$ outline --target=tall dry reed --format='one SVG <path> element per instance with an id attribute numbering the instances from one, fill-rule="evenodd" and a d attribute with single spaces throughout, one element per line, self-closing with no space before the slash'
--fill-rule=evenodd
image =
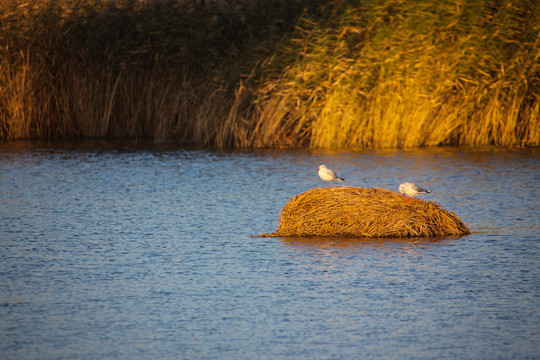
<path id="1" fill-rule="evenodd" d="M 336 2 L 327 17 L 301 19 L 295 35 L 267 65 L 269 69 L 268 81 L 263 81 L 258 106 L 260 113 L 275 114 L 265 128 L 271 131 L 264 137 L 268 146 L 275 144 L 272 129 L 286 124 L 291 120 L 300 125 L 292 135 L 297 137 L 300 143 L 314 147 L 407 147 L 440 145 L 497 146 L 540 146 L 538 115 L 540 87 L 539 57 L 540 5 L 533 1 L 498 2 L 490 1 L 459 2 L 455 1 L 386 2 L 374 0 L 358 2 Z M 273 64 L 281 60 L 288 64 L 278 76 L 274 76 Z"/>
<path id="2" fill-rule="evenodd" d="M 540 146 L 540 6 L 534 0 L 498 1 L 421 0 L 416 2 L 372 0 L 303 1 L 291 2 L 278 0 L 222 2 L 177 0 L 148 1 L 130 0 L 62 0 L 28 1 L 17 0 L 0 3 L 0 139 L 30 138 L 149 137 L 160 143 L 170 141 L 220 147 L 406 147 L 448 145 Z"/>

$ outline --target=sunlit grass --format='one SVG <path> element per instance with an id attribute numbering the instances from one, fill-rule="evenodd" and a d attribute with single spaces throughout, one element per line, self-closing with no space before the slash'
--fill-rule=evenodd
<path id="1" fill-rule="evenodd" d="M 509 2 L 496 6 L 490 2 L 399 2 L 366 1 L 357 6 L 353 6 L 318 22 L 306 21 L 300 24 L 296 39 L 291 40 L 291 49 L 282 49 L 281 57 L 297 56 L 290 66 L 273 81 L 278 91 L 269 92 L 267 106 L 271 111 L 277 102 L 273 98 L 293 99 L 281 113 L 290 118 L 298 118 L 310 124 L 309 145 L 316 147 L 409 147 L 447 144 L 462 145 L 539 146 L 538 128 L 539 80 L 539 8 L 533 1 Z M 275 122 L 284 123 L 281 119 L 273 118 Z"/>
<path id="2" fill-rule="evenodd" d="M 401 147 L 451 145 L 540 146 L 540 6 L 534 0 L 500 1 L 398 1 L 369 0 L 359 1 L 337 1 L 259 2 L 256 8 L 251 1 L 230 3 L 185 1 L 104 1 L 8 1 L 0 3 L 0 139 L 35 138 L 152 138 L 157 142 L 176 142 L 223 147 L 322 147 L 326 148 Z"/>

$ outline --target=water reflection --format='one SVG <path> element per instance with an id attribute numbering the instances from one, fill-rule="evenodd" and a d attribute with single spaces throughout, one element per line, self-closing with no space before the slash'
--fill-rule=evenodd
<path id="1" fill-rule="evenodd" d="M 304 247 L 329 248 L 335 247 L 340 248 L 344 248 L 353 246 L 358 247 L 387 247 L 395 245 L 412 245 L 416 246 L 433 245 L 435 244 L 442 245 L 449 243 L 461 237 L 407 237 L 409 238 L 397 237 L 374 238 L 368 237 L 333 237 L 311 236 L 309 237 L 277 237 L 286 245 Z"/>

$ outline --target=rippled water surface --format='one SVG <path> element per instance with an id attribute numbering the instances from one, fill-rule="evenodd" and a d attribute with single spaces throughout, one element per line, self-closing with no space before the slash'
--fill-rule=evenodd
<path id="1" fill-rule="evenodd" d="M 406 151 L 372 151 L 333 153 L 282 150 L 227 152 L 103 143 L 84 143 L 59 146 L 16 144 L 0 146 L 0 354 L 2 359 L 512 359 L 540 359 L 540 151 L 433 149 Z M 409 180 L 434 190 L 423 198 L 436 201 L 469 224 L 473 234 L 459 238 L 402 240 L 299 238 L 251 238 L 258 234 L 275 230 L 280 209 L 293 195 L 324 184 L 315 172 L 322 163 L 334 168 L 350 185 L 375 186 L 396 190 L 401 181 Z"/>

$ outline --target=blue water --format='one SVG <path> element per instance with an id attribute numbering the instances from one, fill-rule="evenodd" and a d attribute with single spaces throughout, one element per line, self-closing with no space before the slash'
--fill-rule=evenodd
<path id="1" fill-rule="evenodd" d="M 444 148 L 403 151 L 321 152 L 294 150 L 266 150 L 231 152 L 101 142 L 59 145 L 5 144 L 0 147 L 0 359 L 540 359 L 540 149 L 518 150 L 471 150 Z M 407 179 L 434 191 L 421 197 L 438 202 L 468 223 L 473 234 L 464 237 L 436 239 L 252 238 L 275 230 L 280 210 L 293 195 L 324 185 L 317 175 L 317 166 L 324 163 L 346 179 L 347 185 L 377 186 L 397 191 L 398 184 Z"/>

